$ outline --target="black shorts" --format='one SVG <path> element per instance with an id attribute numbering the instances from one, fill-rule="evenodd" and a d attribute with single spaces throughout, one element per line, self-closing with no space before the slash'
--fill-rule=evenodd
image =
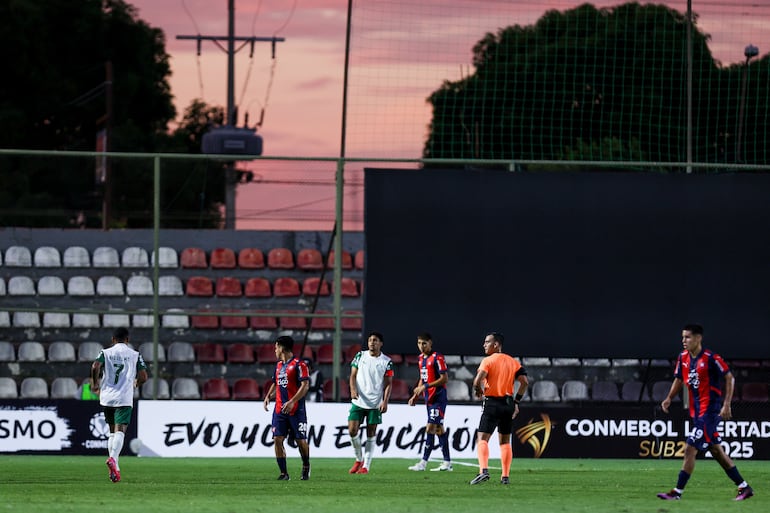
<path id="1" fill-rule="evenodd" d="M 485 433 L 493 433 L 496 428 L 499 434 L 506 434 L 510 435 L 512 431 L 514 408 L 513 398 L 497 397 L 486 397 L 483 402 L 483 408 L 478 431 Z"/>

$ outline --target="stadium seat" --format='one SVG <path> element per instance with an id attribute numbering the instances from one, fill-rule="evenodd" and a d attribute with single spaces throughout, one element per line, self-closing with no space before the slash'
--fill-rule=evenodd
<path id="1" fill-rule="evenodd" d="M 102 276 L 98 278 L 96 285 L 96 291 L 98 296 L 121 296 L 125 295 L 122 280 L 117 276 Z"/>
<path id="2" fill-rule="evenodd" d="M 109 313 L 102 314 L 102 327 L 107 328 L 130 327 L 130 315 L 121 309 L 111 309 Z"/>
<path id="3" fill-rule="evenodd" d="M 153 296 L 154 293 L 152 280 L 148 276 L 134 275 L 129 277 L 126 283 L 126 292 L 128 296 Z"/>
<path id="4" fill-rule="evenodd" d="M 189 400 L 200 399 L 200 391 L 197 383 L 193 378 L 179 377 L 173 380 L 172 385 L 172 398 L 179 400 Z"/>
<path id="5" fill-rule="evenodd" d="M 741 388 L 741 400 L 744 402 L 768 402 L 769 398 L 768 388 L 768 384 L 764 382 L 745 382 Z"/>
<path id="6" fill-rule="evenodd" d="M 121 258 L 122 267 L 127 268 L 149 268 L 149 256 L 147 250 L 141 247 L 132 246 L 134 247 L 128 247 L 123 250 Z"/>
<path id="7" fill-rule="evenodd" d="M 0 399 L 14 399 L 18 398 L 18 387 L 16 382 L 13 378 L 7 377 L 0 377 Z"/>
<path id="8" fill-rule="evenodd" d="M 406 381 L 398 378 L 393 378 L 392 380 L 391 399 L 395 401 L 407 401 L 411 397 L 412 393 L 409 386 Z"/>
<path id="9" fill-rule="evenodd" d="M 656 402 L 660 402 L 667 397 L 671 387 L 672 381 L 657 381 L 653 383 L 651 391 L 651 399 Z M 681 393 L 674 396 L 673 402 L 681 401 Z"/>
<path id="10" fill-rule="evenodd" d="M 255 362 L 255 357 L 253 348 L 251 345 L 244 343 L 234 343 L 227 348 L 227 359 L 228 363 L 242 363 L 251 364 Z"/>
<path id="11" fill-rule="evenodd" d="M 531 392 L 532 400 L 538 402 L 556 402 L 560 401 L 559 391 L 557 385 L 553 381 L 547 380 L 535 381 L 531 386 Z"/>
<path id="12" fill-rule="evenodd" d="M 67 328 L 71 327 L 69 314 L 65 313 L 49 312 L 44 312 L 42 318 L 42 324 L 43 328 Z"/>
<path id="13" fill-rule="evenodd" d="M 98 357 L 99 353 L 103 350 L 103 346 L 101 343 L 93 341 L 86 341 L 80 343 L 78 347 L 78 362 L 92 362 Z"/>
<path id="14" fill-rule="evenodd" d="M 261 250 L 254 248 L 242 248 L 238 254 L 238 266 L 242 269 L 263 269 L 265 266 L 265 261 L 264 256 Z"/>
<path id="15" fill-rule="evenodd" d="M 330 287 L 328 281 L 324 280 L 322 283 L 319 277 L 310 277 L 303 280 L 302 291 L 302 295 L 313 297 L 317 295 L 322 296 L 330 296 Z M 320 285 L 320 293 L 319 290 L 319 283 Z"/>
<path id="16" fill-rule="evenodd" d="M 188 269 L 204 269 L 208 268 L 206 253 L 203 249 L 194 247 L 184 248 L 181 253 L 181 267 Z"/>
<path id="17" fill-rule="evenodd" d="M 93 251 L 92 264 L 94 268 L 119 268 L 120 266 L 119 258 L 117 250 L 111 247 L 98 247 Z"/>
<path id="18" fill-rule="evenodd" d="M 203 276 L 193 276 L 188 279 L 186 286 L 186 295 L 194 297 L 210 297 L 214 295 L 214 285 L 210 278 Z"/>
<path id="19" fill-rule="evenodd" d="M 74 378 L 68 377 L 56 377 L 51 383 L 50 395 L 52 399 L 75 399 L 79 398 L 78 385 Z"/>
<path id="20" fill-rule="evenodd" d="M 730 362 L 730 366 L 735 369 L 756 369 L 761 367 L 761 361 L 758 359 L 740 359 L 738 360 L 733 360 Z"/>
<path id="21" fill-rule="evenodd" d="M 4 278 L 0 277 L 0 296 L 5 296 L 7 292 L 6 291 L 6 286 Z"/>
<path id="22" fill-rule="evenodd" d="M 362 331 L 362 318 L 358 317 L 343 317 L 341 320 L 341 329 L 345 330 Z M 361 311 L 344 311 L 343 314 L 354 314 L 361 315 Z"/>
<path id="23" fill-rule="evenodd" d="M 335 319 L 331 317 L 315 317 L 311 319 L 310 324 L 310 328 L 316 330 L 335 330 Z M 319 310 L 315 312 L 318 314 L 331 314 L 331 311 Z"/>
<path id="24" fill-rule="evenodd" d="M 22 380 L 21 384 L 19 397 L 25 399 L 47 399 L 49 396 L 48 385 L 44 378 L 36 377 L 27 377 Z"/>
<path id="25" fill-rule="evenodd" d="M 35 312 L 13 312 L 13 326 L 23 328 L 38 328 L 41 326 L 39 313 Z"/>
<path id="26" fill-rule="evenodd" d="M 191 324 L 193 328 L 200 329 L 219 329 L 219 320 L 218 316 L 214 315 L 192 315 L 191 318 Z M 205 310 L 201 310 L 198 312 L 206 312 Z"/>
<path id="27" fill-rule="evenodd" d="M 168 381 L 162 378 L 157 378 L 158 390 L 157 391 L 157 399 L 170 399 L 170 391 Z M 142 386 L 141 394 L 143 399 L 152 399 L 154 383 L 156 378 L 150 377 Z"/>
<path id="28" fill-rule="evenodd" d="M 273 293 L 275 297 L 295 297 L 300 296 L 300 289 L 298 281 L 294 278 L 290 277 L 283 277 L 275 279 L 273 286 Z"/>
<path id="29" fill-rule="evenodd" d="M 343 250 L 342 255 L 342 270 L 351 270 L 353 267 L 353 262 L 351 254 L 347 251 Z M 335 253 L 332 249 L 329 253 L 327 260 L 327 269 L 333 269 L 334 267 Z"/>
<path id="30" fill-rule="evenodd" d="M 276 363 L 275 348 L 274 344 L 258 344 L 255 348 L 256 361 L 261 364 L 272 363 Z"/>
<path id="31" fill-rule="evenodd" d="M 349 345 L 343 348 L 343 364 L 347 364 L 351 362 L 357 353 L 362 350 L 362 346 L 359 344 L 352 344 L 354 345 Z"/>
<path id="32" fill-rule="evenodd" d="M 11 326 L 9 312 L 5 311 L 0 311 L 0 327 L 6 328 Z"/>
<path id="33" fill-rule="evenodd" d="M 44 346 L 40 342 L 34 341 L 24 341 L 18 347 L 17 359 L 21 362 L 42 362 L 46 361 L 45 350 Z"/>
<path id="34" fill-rule="evenodd" d="M 350 400 L 350 385 L 347 379 L 340 378 L 339 381 L 340 400 L 345 401 Z M 329 401 L 334 401 L 333 388 L 333 378 L 329 378 L 324 381 L 322 386 L 324 397 Z"/>
<path id="35" fill-rule="evenodd" d="M 342 277 L 341 282 L 340 293 L 342 297 L 359 297 L 359 293 L 358 288 L 356 282 L 353 278 L 346 277 Z"/>
<path id="36" fill-rule="evenodd" d="M 251 329 L 260 330 L 273 330 L 278 328 L 278 319 L 274 316 L 249 316 L 249 325 Z M 256 311 L 259 313 L 266 313 L 268 312 L 262 311 Z"/>
<path id="37" fill-rule="evenodd" d="M 95 296 L 95 288 L 93 280 L 87 276 L 72 276 L 67 283 L 67 294 L 71 296 Z"/>
<path id="38" fill-rule="evenodd" d="M 591 387 L 591 398 L 595 401 L 616 401 L 620 400 L 620 396 L 618 392 L 618 384 L 612 381 L 596 381 Z"/>
<path id="39" fill-rule="evenodd" d="M 363 270 L 364 268 L 365 256 L 364 250 L 357 250 L 354 256 L 354 267 L 359 270 Z"/>
<path id="40" fill-rule="evenodd" d="M 546 357 L 523 357 L 522 360 L 522 364 L 528 369 L 531 367 L 551 367 L 551 362 L 550 358 Z"/>
<path id="41" fill-rule="evenodd" d="M 302 358 L 305 358 L 311 360 L 311 362 L 315 362 L 315 349 L 310 345 L 306 344 L 303 351 L 302 352 Z"/>
<path id="42" fill-rule="evenodd" d="M 5 267 L 32 267 L 32 257 L 30 251 L 27 247 L 15 245 L 8 248 L 5 253 Z"/>
<path id="43" fill-rule="evenodd" d="M 86 248 L 81 246 L 72 246 L 65 248 L 63 255 L 63 264 L 65 268 L 86 268 L 91 267 L 90 256 Z"/>
<path id="44" fill-rule="evenodd" d="M 204 382 L 202 398 L 205 400 L 230 400 L 230 392 L 228 382 L 223 378 L 211 378 Z"/>
<path id="45" fill-rule="evenodd" d="M 137 312 L 131 315 L 131 325 L 135 328 L 152 328 L 154 325 L 154 318 L 152 314 L 152 310 L 147 308 L 137 309 Z"/>
<path id="46" fill-rule="evenodd" d="M 95 313 L 72 313 L 72 327 L 79 328 L 96 328 L 100 327 L 99 315 Z"/>
<path id="47" fill-rule="evenodd" d="M 306 317 L 299 317 L 279 316 L 279 324 L 282 329 L 291 330 L 303 330 L 307 329 L 308 325 Z M 293 310 L 285 312 L 287 313 L 296 314 L 300 314 L 305 312 Z"/>
<path id="48" fill-rule="evenodd" d="M 241 297 L 243 293 L 240 281 L 236 278 L 232 277 L 219 277 L 216 282 L 216 295 L 219 297 Z"/>
<path id="49" fill-rule="evenodd" d="M 48 361 L 53 362 L 72 362 L 76 361 L 76 354 L 75 347 L 68 341 L 57 341 L 50 343 L 48 350 Z"/>
<path id="50" fill-rule="evenodd" d="M 552 358 L 552 365 L 557 367 L 572 366 L 581 366 L 580 358 Z"/>
<path id="51" fill-rule="evenodd" d="M 467 383 L 461 380 L 449 380 L 446 385 L 447 391 L 447 397 L 449 401 L 470 401 L 471 397 L 469 387 Z"/>
<path id="52" fill-rule="evenodd" d="M 57 248 L 49 246 L 43 246 L 36 248 L 33 258 L 34 267 L 49 268 L 61 267 L 61 256 L 59 251 Z"/>
<path id="53" fill-rule="evenodd" d="M 621 359 L 612 359 L 612 367 L 625 367 L 640 366 L 640 359 L 619 358 Z"/>
<path id="54" fill-rule="evenodd" d="M 174 248 L 162 246 L 158 248 L 158 267 L 162 269 L 175 269 L 179 267 L 178 254 Z M 150 256 L 150 265 L 154 267 L 155 263 L 155 254 L 153 249 Z"/>
<path id="55" fill-rule="evenodd" d="M 563 383 L 561 396 L 563 401 L 580 401 L 589 399 L 588 386 L 583 381 L 575 380 L 568 380 Z"/>
<path id="56" fill-rule="evenodd" d="M 151 364 L 154 360 L 154 355 L 153 342 L 144 342 L 139 345 L 138 351 L 142 356 L 146 363 Z M 158 343 L 158 362 L 165 362 L 166 360 L 165 348 L 162 343 Z"/>
<path id="57" fill-rule="evenodd" d="M 178 276 L 172 275 L 160 276 L 158 279 L 159 296 L 183 296 L 184 292 L 181 279 Z"/>
<path id="58" fill-rule="evenodd" d="M 65 288 L 63 280 L 58 276 L 43 276 L 38 280 L 37 287 L 38 295 L 43 296 L 61 296 L 65 295 Z"/>
<path id="59" fill-rule="evenodd" d="M 262 399 L 262 395 L 260 387 L 256 380 L 252 378 L 240 378 L 233 383 L 232 396 L 232 400 L 258 400 Z"/>
<path id="60" fill-rule="evenodd" d="M 323 257 L 320 251 L 314 248 L 303 248 L 297 254 L 297 268 L 304 271 L 318 271 L 323 269 Z"/>
<path id="61" fill-rule="evenodd" d="M 333 363 L 334 355 L 334 348 L 333 344 L 329 343 L 324 343 L 326 344 L 321 344 L 316 352 L 316 363 L 321 364 L 329 364 Z M 342 355 L 339 356 L 342 357 Z"/>
<path id="62" fill-rule="evenodd" d="M 11 296 L 33 296 L 36 294 L 34 282 L 29 276 L 13 276 L 8 280 L 7 287 L 7 293 Z"/>
<path id="63" fill-rule="evenodd" d="M 174 341 L 169 345 L 167 353 L 167 362 L 195 362 L 195 354 L 193 346 L 189 342 L 179 341 Z"/>
<path id="64" fill-rule="evenodd" d="M 294 258 L 291 250 L 284 248 L 273 248 L 268 252 L 267 259 L 267 266 L 271 269 L 294 269 Z"/>
<path id="65" fill-rule="evenodd" d="M 270 282 L 266 278 L 260 277 L 255 277 L 247 280 L 245 286 L 244 295 L 247 297 L 271 297 L 272 295 Z"/>
<path id="66" fill-rule="evenodd" d="M 212 269 L 234 269 L 236 266 L 236 257 L 234 251 L 229 248 L 215 248 L 210 255 L 210 265 Z"/>
<path id="67" fill-rule="evenodd" d="M 15 349 L 12 343 L 8 341 L 0 341 L 0 362 L 14 362 L 16 359 Z"/>
<path id="68" fill-rule="evenodd" d="M 221 329 L 247 329 L 249 324 L 247 316 L 243 315 L 221 315 L 219 319 Z M 238 310 L 226 310 L 227 312 L 236 313 L 241 312 Z"/>
<path id="69" fill-rule="evenodd" d="M 162 316 L 161 325 L 164 328 L 189 328 L 189 319 L 187 315 L 180 313 L 183 311 L 178 308 L 168 308 L 167 313 Z"/>
<path id="70" fill-rule="evenodd" d="M 610 367 L 612 362 L 607 358 L 587 358 L 582 361 L 582 365 L 585 367 Z"/>
<path id="71" fill-rule="evenodd" d="M 621 387 L 621 400 L 626 401 L 638 402 L 640 399 L 645 402 L 650 400 L 649 392 L 645 384 L 639 381 L 625 381 Z"/>

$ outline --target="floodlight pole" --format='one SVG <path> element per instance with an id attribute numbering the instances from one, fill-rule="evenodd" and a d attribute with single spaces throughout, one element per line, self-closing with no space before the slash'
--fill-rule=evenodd
<path id="1" fill-rule="evenodd" d="M 175 38 L 179 40 L 196 40 L 198 56 L 201 52 L 201 42 L 205 40 L 213 42 L 228 54 L 226 125 L 234 128 L 237 121 L 237 115 L 234 96 L 235 53 L 239 51 L 249 42 L 252 55 L 255 42 L 271 42 L 274 56 L 276 42 L 282 42 L 286 39 L 279 37 L 235 37 L 235 9 L 234 0 L 228 0 L 228 36 L 179 35 Z M 234 162 L 230 161 L 226 166 L 225 187 L 225 229 L 235 229 L 235 189 L 237 182 Z M 222 47 L 219 41 L 227 41 L 227 48 Z M 234 47 L 236 41 L 243 42 L 238 48 Z"/>
<path id="2" fill-rule="evenodd" d="M 736 138 L 735 160 L 737 164 L 742 163 L 742 136 L 744 121 L 744 115 L 746 96 L 749 61 L 760 53 L 757 47 L 750 44 L 746 46 L 744 51 L 745 61 L 742 71 L 742 79 L 741 94 L 739 104 L 738 122 Z"/>

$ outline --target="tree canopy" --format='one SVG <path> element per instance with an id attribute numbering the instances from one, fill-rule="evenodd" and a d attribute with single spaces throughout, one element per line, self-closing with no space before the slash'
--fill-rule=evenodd
<path id="1" fill-rule="evenodd" d="M 485 35 L 473 48 L 474 73 L 458 81 L 447 81 L 427 99 L 434 111 L 424 151 L 425 158 L 472 158 L 525 160 L 584 160 L 684 162 L 687 155 L 687 16 L 665 6 L 630 3 L 600 10 L 588 3 L 563 12 L 549 10 L 533 26 L 509 26 Z M 744 163 L 767 163 L 768 139 L 764 123 L 770 111 L 766 90 L 770 78 L 767 55 L 747 65 L 724 67 L 714 60 L 708 46 L 709 36 L 698 29 L 695 16 L 692 33 L 693 153 L 694 162 L 735 162 L 737 144 L 743 149 Z M 736 140 L 740 101 L 746 101 L 744 141 Z M 748 78 L 745 95 L 741 87 L 743 78 Z"/>

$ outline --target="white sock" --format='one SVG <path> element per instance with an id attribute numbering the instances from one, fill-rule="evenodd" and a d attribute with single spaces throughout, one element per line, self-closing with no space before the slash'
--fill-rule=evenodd
<path id="1" fill-rule="evenodd" d="M 112 450 L 114 442 L 114 433 L 111 432 L 108 437 L 107 445 L 108 457 L 112 457 Z"/>
<path id="2" fill-rule="evenodd" d="M 364 451 L 365 456 L 364 467 L 369 469 L 371 464 L 372 459 L 375 445 L 375 437 L 368 437 L 365 444 L 365 453 Z"/>
<path id="3" fill-rule="evenodd" d="M 111 457 L 115 460 L 117 468 L 119 469 L 119 463 L 118 465 L 119 456 L 122 450 L 125 435 L 122 431 L 118 431 L 114 433 L 114 438 L 111 452 L 110 453 Z"/>
<path id="4" fill-rule="evenodd" d="M 351 436 L 351 442 L 354 449 L 356 461 L 363 461 L 362 448 L 361 441 L 359 436 Z"/>

